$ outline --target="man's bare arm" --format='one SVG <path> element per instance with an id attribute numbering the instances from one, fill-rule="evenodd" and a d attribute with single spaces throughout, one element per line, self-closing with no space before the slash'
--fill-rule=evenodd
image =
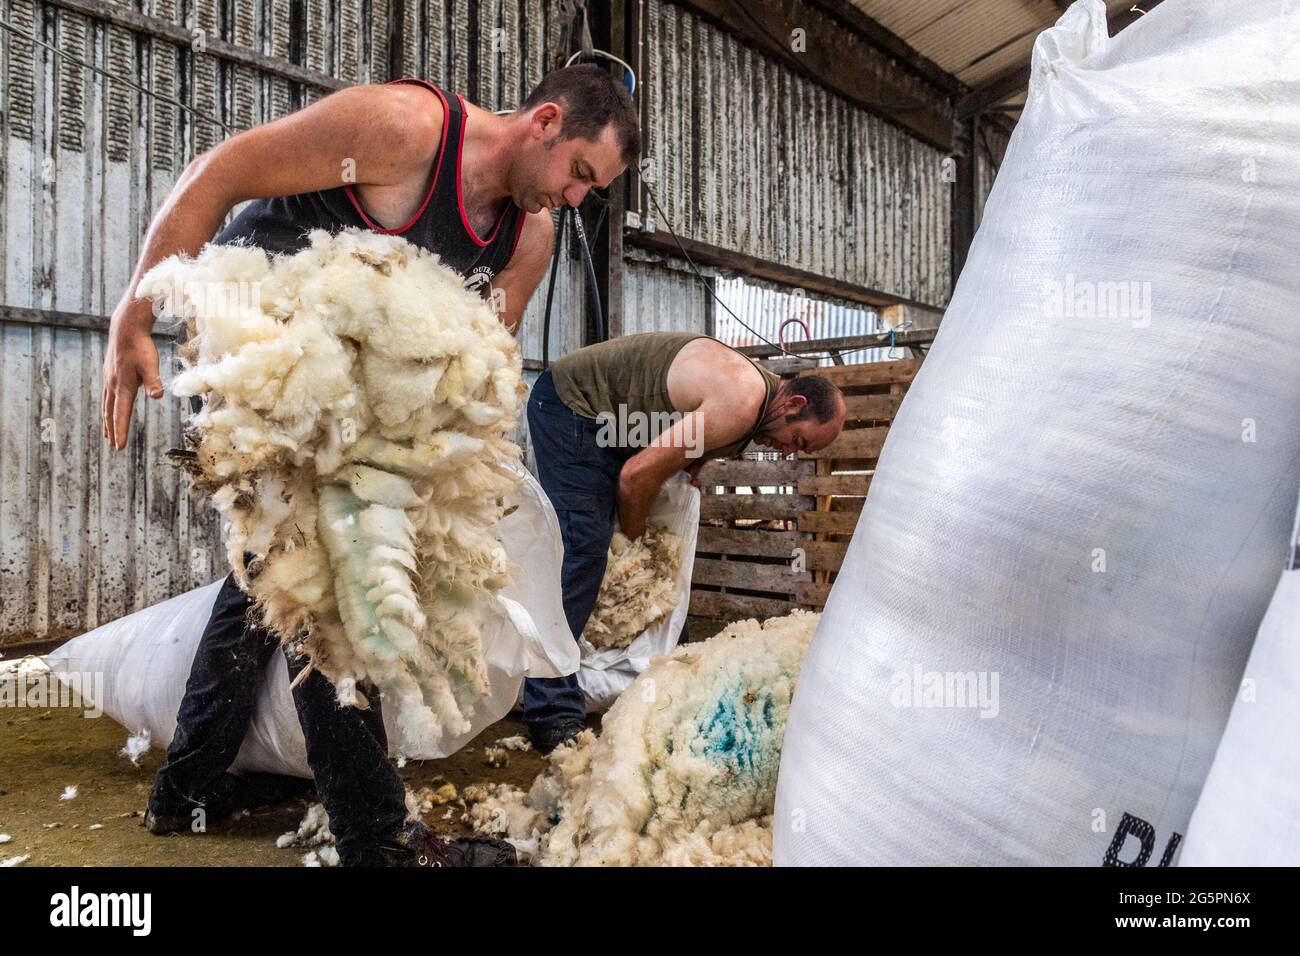
<path id="1" fill-rule="evenodd" d="M 438 149 L 442 125 L 442 107 L 428 91 L 411 85 L 355 87 L 343 90 L 290 115 L 239 134 L 191 161 L 162 205 L 149 228 L 136 269 L 112 316 L 104 365 L 103 417 L 104 435 L 116 449 L 124 448 L 136 392 L 142 384 L 152 399 L 162 395 L 157 352 L 150 336 L 154 321 L 151 303 L 134 298 L 139 279 L 161 260 L 178 253 L 193 254 L 210 241 L 233 206 L 248 199 L 292 195 L 351 183 L 381 186 L 404 182 L 428 169 Z"/>
<path id="2" fill-rule="evenodd" d="M 650 507 L 665 481 L 678 471 L 686 469 L 694 478 L 703 462 L 700 455 L 706 447 L 721 447 L 743 437 L 758 411 L 749 403 L 720 398 L 705 403 L 698 409 L 686 415 L 647 447 L 628 459 L 620 473 L 617 507 L 620 531 L 632 539 L 644 533 Z"/>
<path id="3" fill-rule="evenodd" d="M 517 336 L 526 307 L 547 271 L 554 246 L 554 226 L 548 211 L 525 214 L 525 221 L 518 245 L 507 267 L 500 272 L 493 284 L 493 301 L 499 301 L 499 319 L 512 334 Z"/>

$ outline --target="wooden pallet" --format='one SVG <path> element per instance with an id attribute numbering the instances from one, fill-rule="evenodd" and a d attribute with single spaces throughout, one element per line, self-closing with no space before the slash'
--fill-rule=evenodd
<path id="1" fill-rule="evenodd" d="M 690 615 L 727 621 L 781 615 L 795 608 L 798 589 L 811 581 L 808 573 L 794 571 L 795 550 L 800 544 L 794 516 L 814 506 L 815 498 L 799 489 L 800 484 L 815 473 L 814 461 L 750 459 L 709 461 L 701 471 L 701 516 L 692 581 Z"/>
<path id="2" fill-rule="evenodd" d="M 799 480 L 797 490 L 800 496 L 814 505 L 798 512 L 796 522 L 809 574 L 796 585 L 795 600 L 800 605 L 818 608 L 823 607 L 857 524 L 888 429 L 920 364 L 919 358 L 857 365 L 822 367 L 800 373 L 824 376 L 843 390 L 848 411 L 844 430 L 834 443 L 817 453 L 800 455 L 800 463 L 811 467 L 811 473 Z"/>

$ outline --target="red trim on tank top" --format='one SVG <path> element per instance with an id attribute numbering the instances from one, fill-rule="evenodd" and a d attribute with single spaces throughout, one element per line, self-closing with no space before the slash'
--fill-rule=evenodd
<path id="1" fill-rule="evenodd" d="M 446 150 L 447 133 L 449 129 L 450 107 L 445 95 L 434 85 L 420 78 L 410 77 L 391 81 L 388 85 L 403 83 L 413 83 L 422 85 L 437 95 L 443 107 L 444 119 L 442 134 L 432 182 L 422 204 L 413 216 L 401 226 L 391 229 L 384 228 L 375 221 L 371 219 L 361 205 L 352 185 L 346 185 L 345 191 L 354 208 L 368 227 L 378 233 L 389 235 L 401 234 L 413 227 L 426 210 L 435 192 Z M 459 170 L 457 174 L 459 180 Z"/>
<path id="2" fill-rule="evenodd" d="M 485 247 L 491 244 L 499 231 L 508 211 L 508 204 L 499 216 L 492 232 L 486 240 L 480 239 L 468 220 L 463 202 L 461 183 L 461 162 L 464 138 L 468 115 L 463 99 L 460 94 L 455 94 L 461 106 L 462 120 L 456 160 L 456 192 L 459 210 L 463 225 L 468 236 L 480 247 Z"/>
<path id="3" fill-rule="evenodd" d="M 527 214 L 522 210 L 520 210 L 519 223 L 517 227 L 515 237 L 511 249 L 510 257 L 507 260 L 507 265 L 514 255 L 520 240 L 527 218 Z"/>

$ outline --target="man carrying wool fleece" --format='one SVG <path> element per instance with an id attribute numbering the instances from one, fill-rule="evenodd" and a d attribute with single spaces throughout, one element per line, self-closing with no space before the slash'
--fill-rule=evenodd
<path id="1" fill-rule="evenodd" d="M 112 317 L 104 364 L 103 417 L 105 439 L 123 450 L 138 390 L 157 400 L 163 396 L 150 302 L 136 298 L 137 283 L 156 264 L 177 253 L 196 254 L 207 242 L 249 244 L 273 253 L 297 253 L 314 230 L 366 229 L 407 239 L 461 274 L 466 286 L 501 304 L 499 319 L 514 332 L 547 267 L 554 239 L 550 210 L 580 203 L 591 188 L 609 186 L 640 153 L 638 118 L 625 86 L 602 68 L 582 64 L 551 72 L 509 115 L 498 116 L 420 79 L 344 89 L 289 115 L 234 136 L 192 161 L 151 223 L 135 273 Z M 187 834 L 235 812 L 283 799 L 293 788 L 287 778 L 229 773 L 252 719 L 260 674 L 266 666 L 284 667 L 275 636 L 248 619 L 251 601 L 231 576 L 219 593 L 194 660 L 165 763 L 157 774 L 144 821 L 150 832 Z M 333 685 L 317 671 L 304 672 L 305 658 L 286 652 L 295 702 L 315 783 L 344 865 L 472 866 L 514 863 L 512 847 L 483 837 L 451 841 L 408 819 L 402 782 L 390 760 L 377 693 L 369 710 L 339 706 Z M 248 204 L 222 229 L 232 208 Z"/>

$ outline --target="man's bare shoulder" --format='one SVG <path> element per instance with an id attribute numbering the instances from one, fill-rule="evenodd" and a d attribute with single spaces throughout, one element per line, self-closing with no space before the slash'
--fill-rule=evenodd
<path id="1" fill-rule="evenodd" d="M 682 347 L 670 373 L 681 373 L 682 384 L 698 397 L 699 403 L 735 409 L 739 413 L 756 414 L 766 398 L 766 382 L 749 359 L 713 338 L 703 337 L 691 341 Z M 674 382 L 670 381 L 670 390 L 675 391 Z"/>
<path id="2" fill-rule="evenodd" d="M 445 121 L 445 111 L 439 97 L 426 87 L 415 84 L 403 83 L 364 86 L 354 89 L 355 99 L 351 107 L 376 127 L 399 161 L 414 164 L 427 164 L 435 158 L 439 150 Z"/>

